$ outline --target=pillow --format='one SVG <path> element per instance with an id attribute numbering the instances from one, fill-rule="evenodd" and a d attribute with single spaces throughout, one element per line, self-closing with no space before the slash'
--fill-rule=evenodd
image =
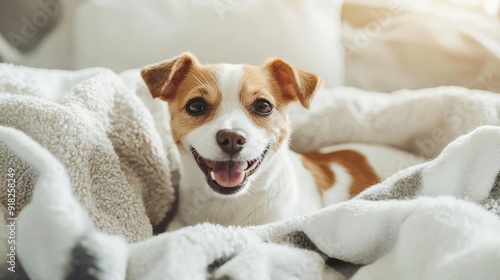
<path id="1" fill-rule="evenodd" d="M 37 67 L 70 69 L 73 62 L 71 54 L 72 46 L 72 32 L 71 25 L 73 12 L 83 0 L 43 0 L 37 1 L 23 0 L 21 1 L 2 1 L 0 8 L 5 13 L 0 12 L 0 25 L 4 28 L 0 28 L 0 55 L 2 62 L 6 62 L 28 66 Z"/>
<path id="2" fill-rule="evenodd" d="M 386 6 L 374 7 L 374 1 L 365 1 L 359 0 L 358 5 L 350 8 L 346 1 L 346 10 L 351 10 L 349 15 L 355 16 L 358 23 L 363 10 L 371 11 L 365 15 L 366 22 L 360 24 L 350 23 L 356 26 L 344 25 L 343 39 L 346 49 L 346 84 L 367 90 L 389 92 L 403 88 L 415 89 L 449 85 L 500 92 L 500 35 L 498 31 L 500 21 L 465 7 L 432 1 L 410 2 L 387 1 L 379 0 L 375 3 L 387 2 Z M 350 21 L 350 17 L 346 17 L 345 21 Z"/>
<path id="3" fill-rule="evenodd" d="M 170 0 L 124 0 L 122 1 L 87 1 L 81 4 L 75 13 L 73 31 L 74 40 L 73 51 L 74 61 L 73 68 L 81 68 L 99 65 L 118 71 L 138 67 L 174 56 L 186 51 L 194 53 L 202 63 L 243 63 L 262 65 L 268 57 L 277 56 L 283 58 L 295 66 L 322 76 L 327 86 L 343 85 L 344 71 L 343 53 L 340 38 L 340 12 L 343 1 L 317 0 L 296 0 L 278 1 L 256 0 L 192 0 L 188 1 Z"/>

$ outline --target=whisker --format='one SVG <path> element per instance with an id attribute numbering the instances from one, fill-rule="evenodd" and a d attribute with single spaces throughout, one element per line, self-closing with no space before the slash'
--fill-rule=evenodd
<path id="1" fill-rule="evenodd" d="M 205 85 L 195 76 L 197 75 L 193 75 L 193 76 L 198 83 L 198 86 L 202 87 L 201 88 L 205 89 Z"/>
<path id="2" fill-rule="evenodd" d="M 210 83 L 207 79 L 198 69 L 194 68 L 197 73 L 205 80 L 207 84 L 211 84 Z"/>

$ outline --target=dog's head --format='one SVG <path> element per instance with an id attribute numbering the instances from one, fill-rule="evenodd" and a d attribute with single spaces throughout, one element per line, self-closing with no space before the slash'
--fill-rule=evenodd
<path id="1" fill-rule="evenodd" d="M 304 107 L 308 108 L 315 91 L 321 82 L 316 75 L 294 68 L 281 59 L 271 59 L 263 67 L 224 64 L 210 65 L 201 65 L 193 55 L 186 53 L 172 59 L 146 67 L 141 71 L 142 77 L 154 98 L 160 98 L 168 102 L 171 119 L 171 125 L 173 137 L 182 154 L 195 162 L 203 174 L 209 186 L 216 192 L 223 195 L 235 194 L 244 188 L 263 161 L 277 151 L 283 145 L 288 145 L 290 129 L 287 113 L 289 103 L 298 100 Z"/>

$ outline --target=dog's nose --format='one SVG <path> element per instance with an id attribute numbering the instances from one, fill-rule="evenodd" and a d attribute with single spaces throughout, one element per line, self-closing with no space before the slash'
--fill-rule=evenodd
<path id="1" fill-rule="evenodd" d="M 232 155 L 241 151 L 246 143 L 246 139 L 241 131 L 232 130 L 224 129 L 217 132 L 216 137 L 217 142 L 221 149 L 226 153 Z"/>

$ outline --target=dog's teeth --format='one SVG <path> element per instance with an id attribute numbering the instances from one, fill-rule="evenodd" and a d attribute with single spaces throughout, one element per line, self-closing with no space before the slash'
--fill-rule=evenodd
<path id="1" fill-rule="evenodd" d="M 211 171 L 210 174 L 211 179 L 214 180 L 215 180 L 215 175 L 214 171 Z"/>

